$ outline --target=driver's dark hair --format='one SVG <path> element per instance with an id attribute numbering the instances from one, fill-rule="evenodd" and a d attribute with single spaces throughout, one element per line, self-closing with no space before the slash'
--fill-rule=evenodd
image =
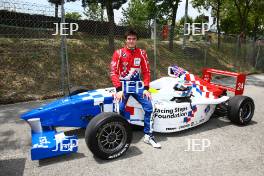
<path id="1" fill-rule="evenodd" d="M 125 36 L 124 36 L 126 40 L 127 38 L 127 36 L 132 35 L 136 36 L 137 40 L 138 38 L 138 34 L 134 29 L 130 29 L 125 32 Z"/>

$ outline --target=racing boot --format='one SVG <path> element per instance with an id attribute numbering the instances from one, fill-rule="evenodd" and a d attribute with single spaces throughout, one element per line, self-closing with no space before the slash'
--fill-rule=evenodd
<path id="1" fill-rule="evenodd" d="M 157 148 L 161 148 L 161 145 L 155 141 L 155 139 L 153 135 L 151 135 L 145 134 L 144 137 L 144 142 L 148 144 L 151 144 L 153 146 L 151 147 Z"/>

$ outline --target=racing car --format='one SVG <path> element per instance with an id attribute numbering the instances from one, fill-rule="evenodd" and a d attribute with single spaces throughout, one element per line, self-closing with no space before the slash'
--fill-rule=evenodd
<path id="1" fill-rule="evenodd" d="M 32 160 L 39 160 L 69 153 L 77 152 L 78 148 L 78 140 L 76 135 L 70 136 L 66 136 L 64 132 L 57 131 L 55 127 L 73 127 L 86 128 L 85 133 L 85 140 L 88 147 L 95 156 L 104 159 L 114 159 L 124 154 L 129 148 L 132 138 L 131 124 L 140 126 L 144 126 L 144 112 L 141 105 L 131 96 L 128 100 L 125 114 L 120 115 L 118 104 L 114 96 L 116 92 L 114 87 L 93 90 L 81 89 L 74 89 L 69 95 L 42 106 L 29 111 L 21 115 L 21 118 L 30 124 L 32 140 L 31 156 Z M 245 125 L 249 124 L 254 114 L 254 101 L 249 97 L 243 95 L 244 87 L 246 78 L 245 74 L 224 71 L 208 68 L 203 69 L 202 77 L 192 74 L 184 69 L 175 65 L 168 68 L 168 76 L 160 78 L 151 82 L 149 91 L 151 92 L 153 109 L 152 118 L 152 125 L 154 132 L 165 133 L 170 133 L 188 129 L 207 122 L 213 114 L 220 114 L 228 117 L 234 123 L 240 125 Z M 212 82 L 213 74 L 229 76 L 235 78 L 236 82 L 235 87 L 226 86 L 218 83 Z M 235 95 L 227 95 L 231 93 Z"/>

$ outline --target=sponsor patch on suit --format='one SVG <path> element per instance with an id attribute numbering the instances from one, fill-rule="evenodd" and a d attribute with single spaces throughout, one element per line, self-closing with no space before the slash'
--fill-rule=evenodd
<path id="1" fill-rule="evenodd" d="M 136 66 L 140 66 L 140 63 L 141 59 L 139 58 L 134 58 L 134 65 Z"/>

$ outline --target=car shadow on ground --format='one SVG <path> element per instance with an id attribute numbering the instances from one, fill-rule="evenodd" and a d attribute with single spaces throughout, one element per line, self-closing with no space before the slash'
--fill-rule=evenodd
<path id="1" fill-rule="evenodd" d="M 209 121 L 205 123 L 189 129 L 177 132 L 171 133 L 155 133 L 155 135 L 158 141 L 167 141 L 169 136 L 170 137 L 178 137 L 187 136 L 200 133 L 211 130 L 224 127 L 230 125 L 234 125 L 234 124 L 229 121 L 226 117 L 212 117 Z M 74 160 L 79 159 L 86 157 L 83 153 L 80 153 L 76 152 L 78 153 L 73 153 L 65 155 L 63 155 L 51 158 L 43 159 L 38 161 L 39 165 L 39 167 L 50 165 L 57 163 Z M 105 164 L 130 158 L 140 155 L 143 153 L 138 147 L 133 145 L 134 146 L 130 146 L 130 147 L 124 155 L 113 160 L 103 160 L 94 156 L 93 156 L 95 161 L 99 164 Z M 143 131 L 143 127 L 139 126 L 135 126 L 133 125 L 131 126 L 133 133 L 133 139 L 131 143 L 131 144 L 135 144 L 141 141 L 144 135 Z M 85 136 L 85 128 L 77 128 L 79 129 L 74 129 L 66 131 L 65 130 L 65 135 L 69 136 L 73 135 L 77 135 L 79 139 L 86 137 Z M 258 123 L 255 121 L 250 121 L 252 122 L 248 125 L 254 125 Z M 10 172 L 9 166 L 8 168 L 4 168 L 4 171 L 9 172 Z M 242 127 L 244 126 L 235 125 L 236 127 Z M 21 175 L 23 175 L 23 171 L 21 171 Z M 15 172 L 20 174 L 20 171 Z M 0 161 L 0 163 L 2 162 L 4 161 Z M 23 160 L 19 161 L 20 162 Z"/>
<path id="2" fill-rule="evenodd" d="M 10 150 L 14 150 L 19 149 L 21 144 L 19 140 L 14 139 L 15 131 L 10 129 L 11 130 L 3 131 L 5 132 L 0 132 L 0 152 L 1 152 L 7 149 Z"/>
<path id="3" fill-rule="evenodd" d="M 108 163 L 110 161 L 112 162 L 125 159 L 134 157 L 139 155 L 143 153 L 142 152 L 138 147 L 134 146 L 130 146 L 128 150 L 122 157 L 117 158 L 113 160 L 103 160 L 94 156 L 95 161 L 100 164 Z M 144 135 L 142 131 L 143 129 L 144 128 L 140 126 L 136 126 L 132 125 L 131 128 L 133 132 L 133 138 L 131 144 L 136 143 L 140 140 L 140 138 Z M 77 129 L 73 129 L 65 131 L 64 130 L 65 135 L 69 136 L 74 135 L 76 135 L 78 138 L 79 139 L 85 138 L 85 128 L 79 128 Z M 53 161 L 56 162 L 61 162 L 59 161 Z M 63 157 L 62 160 L 64 160 Z M 135 139 L 134 137 L 135 135 Z M 52 162 L 52 159 L 51 160 Z"/>
<path id="4" fill-rule="evenodd" d="M 142 154 L 143 153 L 138 147 L 134 146 L 130 146 L 129 148 L 122 156 L 115 159 L 107 160 L 103 160 L 95 156 L 94 157 L 95 161 L 99 164 L 106 164 L 110 162 L 112 163 L 112 162 L 125 160 L 129 158 L 131 158 Z"/>
<path id="5" fill-rule="evenodd" d="M 72 153 L 64 155 L 54 157 L 45 159 L 39 160 L 39 167 L 41 167 L 54 164 L 56 163 L 69 161 L 82 158 L 87 157 L 82 153 L 78 153 L 78 152 L 76 153 Z"/>
<path id="6" fill-rule="evenodd" d="M 239 128 L 244 126 L 237 125 L 232 123 L 227 117 L 221 116 L 212 116 L 209 120 L 203 124 L 182 131 L 170 133 L 155 133 L 155 137 L 157 138 L 157 141 L 167 141 L 169 136 L 170 137 L 186 137 L 191 135 L 198 134 L 203 132 L 212 130 L 225 127 L 226 126 L 232 125 Z M 131 128 L 133 132 L 133 138 L 131 144 L 136 144 L 139 142 L 143 140 L 144 135 L 142 126 L 131 125 Z M 142 154 L 142 152 L 138 147 L 134 146 L 130 146 L 129 150 L 125 153 L 125 155 L 119 158 L 115 159 L 116 160 L 120 160 L 133 157 Z M 85 138 L 85 128 L 81 128 L 79 129 L 75 129 L 67 131 L 65 131 L 65 135 L 77 135 L 79 139 L 84 138 Z M 96 157 L 94 157 L 96 162 L 100 164 L 103 164 L 109 162 L 106 160 L 102 160 Z M 256 125 L 257 123 L 258 122 L 252 120 L 250 124 L 247 125 Z"/>
<path id="7" fill-rule="evenodd" d="M 25 166 L 26 158 L 18 158 L 14 159 L 10 159 L 4 160 L 0 160 L 0 175 L 7 176 L 13 176 L 11 175 L 21 176 L 23 175 Z"/>
<path id="8" fill-rule="evenodd" d="M 71 136 L 76 135 L 78 138 L 79 139 L 85 138 L 85 130 L 87 129 L 83 128 L 79 128 L 75 129 L 68 130 L 64 131 L 63 129 L 65 135 L 67 136 Z M 60 130 L 56 129 L 58 130 L 56 131 L 62 131 Z"/>
<path id="9" fill-rule="evenodd" d="M 210 120 L 202 124 L 185 130 L 171 133 L 154 133 L 154 134 L 157 139 L 157 141 L 165 141 L 169 140 L 166 138 L 171 137 L 181 137 L 188 136 L 201 133 L 207 131 L 213 130 L 218 128 L 222 128 L 226 126 L 232 125 L 236 127 L 241 127 L 243 128 L 244 126 L 234 124 L 227 119 L 227 117 L 218 117 L 214 116 L 209 119 Z M 133 133 L 133 139 L 132 143 L 137 143 L 141 141 L 144 135 L 143 133 L 143 129 L 142 127 L 142 131 L 138 131 L 138 130 Z M 253 120 L 246 126 L 251 125 L 256 125 L 257 123 L 257 122 Z"/>

